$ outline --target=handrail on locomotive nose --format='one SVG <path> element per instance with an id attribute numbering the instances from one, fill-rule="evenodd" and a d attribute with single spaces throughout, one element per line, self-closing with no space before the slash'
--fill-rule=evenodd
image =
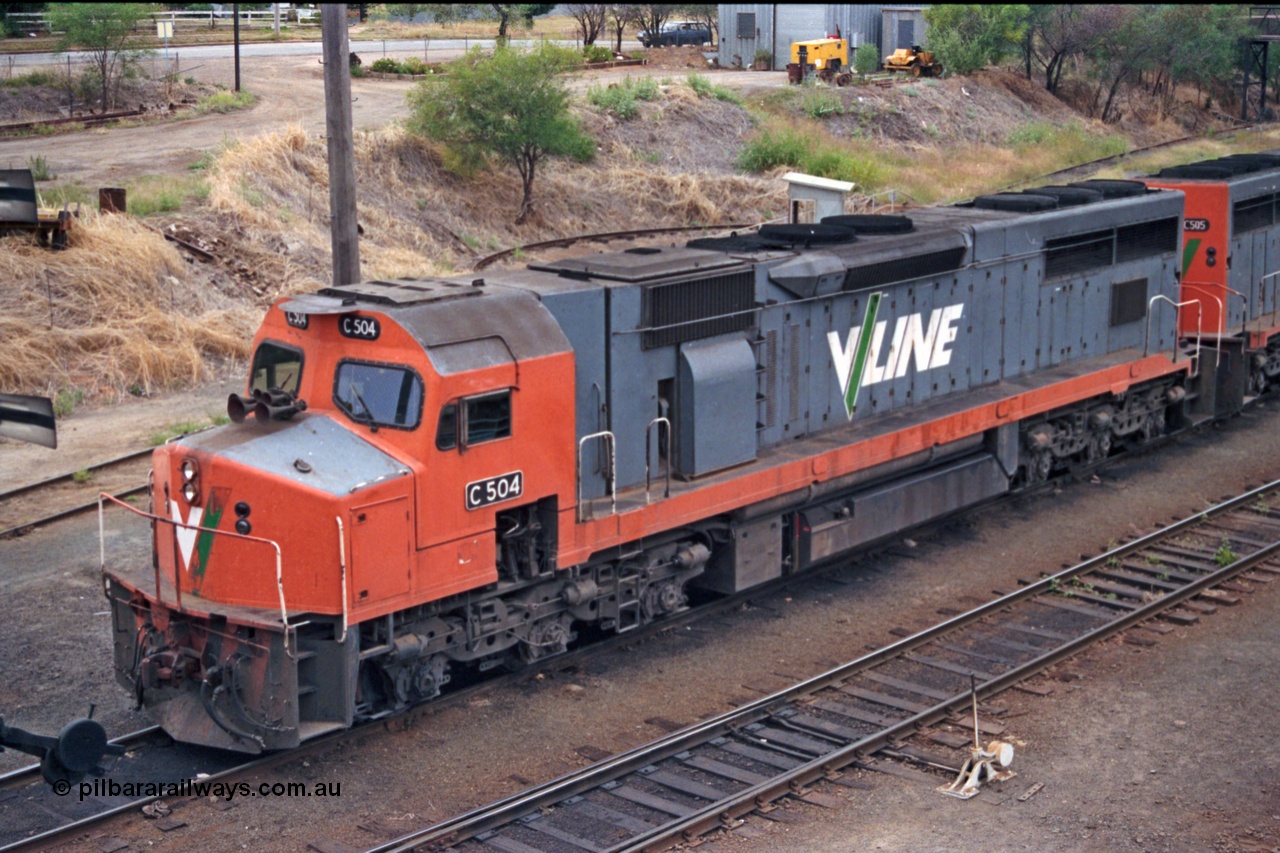
<path id="1" fill-rule="evenodd" d="M 1194 304 L 1198 305 L 1197 318 L 1196 349 L 1200 351 L 1203 332 L 1203 305 L 1200 299 L 1196 299 L 1176 302 L 1161 293 L 1149 299 L 1144 344 L 1144 357 L 1150 354 L 1149 348 L 1151 327 L 1152 309 L 1157 301 L 1164 301 L 1177 308 Z M 1177 355 L 1176 332 L 1173 352 L 1173 362 L 1177 362 Z M 1218 303 L 1220 316 L 1222 309 L 1222 301 L 1215 296 L 1210 297 Z M 1193 378 L 1199 375 L 1198 362 L 1197 359 L 1195 371 L 1189 375 Z M 1215 345 L 1216 359 L 1220 359 L 1220 345 Z M 1215 360 L 1215 370 L 1219 361 Z"/>
<path id="2" fill-rule="evenodd" d="M 294 626 L 289 626 L 282 576 L 282 554 L 280 546 L 273 540 L 241 534 L 234 531 L 202 527 L 181 522 L 138 509 L 107 493 L 100 493 L 98 497 L 98 511 L 100 550 L 100 570 L 105 572 L 105 540 L 104 499 L 113 503 L 139 516 L 179 528 L 205 533 L 227 536 L 247 541 L 268 545 L 274 549 L 276 566 L 276 582 L 279 598 L 283 634 L 284 650 L 291 659 L 296 659 L 289 647 L 289 628 Z M 158 562 L 156 568 L 156 602 L 163 603 Z M 177 606 L 181 609 L 180 581 L 175 576 L 175 589 L 178 595 Z"/>

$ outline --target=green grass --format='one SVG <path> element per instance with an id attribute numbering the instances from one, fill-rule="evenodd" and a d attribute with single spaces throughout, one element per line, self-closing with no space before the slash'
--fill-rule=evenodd
<path id="1" fill-rule="evenodd" d="M 590 86 L 586 94 L 588 103 L 623 120 L 632 118 L 639 113 L 639 101 L 652 101 L 657 99 L 660 93 L 657 82 L 650 78 L 635 79 L 627 75 L 621 82 L 604 86 Z"/>
<path id="2" fill-rule="evenodd" d="M 201 114 L 212 113 L 227 113 L 233 111 L 252 107 L 256 101 L 256 97 L 250 92 L 242 90 L 238 93 L 227 90 L 221 90 L 201 100 L 195 105 L 196 112 Z"/>
<path id="3" fill-rule="evenodd" d="M 813 88 L 804 95 L 801 108 L 803 112 L 813 119 L 820 120 L 828 117 L 841 115 L 846 112 L 841 98 L 834 92 L 825 88 Z"/>
<path id="4" fill-rule="evenodd" d="M 77 387 L 61 388 L 54 397 L 53 404 L 55 416 L 61 418 L 70 415 L 85 399 L 85 392 Z"/>
<path id="5" fill-rule="evenodd" d="M 18 75 L 8 79 L 0 80 L 0 87 L 14 89 L 37 86 L 58 86 L 60 81 L 56 75 L 50 72 L 35 71 L 27 74 Z"/>
<path id="6" fill-rule="evenodd" d="M 1238 559 L 1238 555 L 1234 552 L 1228 539 L 1224 537 L 1214 555 L 1214 561 L 1219 567 L 1224 568 L 1232 564 Z"/>
<path id="7" fill-rule="evenodd" d="M 94 474 L 87 469 L 79 469 L 73 473 L 72 478 L 76 484 L 86 484 L 92 481 Z"/>
<path id="8" fill-rule="evenodd" d="M 48 181 L 57 177 L 51 173 L 46 157 L 43 155 L 35 155 L 28 158 L 28 167 L 32 174 L 33 180 L 39 182 Z"/>
<path id="9" fill-rule="evenodd" d="M 692 90 L 701 97 L 709 97 L 722 101 L 735 104 L 739 106 L 744 106 L 744 101 L 737 93 L 721 85 L 712 83 L 708 77 L 695 73 L 688 74 L 686 81 Z"/>
<path id="10" fill-rule="evenodd" d="M 224 414 L 208 416 L 204 418 L 171 423 L 152 434 L 147 439 L 149 446 L 159 446 L 174 438 L 214 426 L 219 426 L 229 423 L 229 417 Z"/>
<path id="11" fill-rule="evenodd" d="M 201 199 L 207 197 L 208 187 L 197 173 L 178 177 L 156 176 L 148 176 L 141 179 L 137 184 L 127 187 L 127 211 L 136 217 L 142 218 L 161 213 L 171 213 L 181 210 L 188 199 Z"/>
<path id="12" fill-rule="evenodd" d="M 42 188 L 40 194 L 45 206 L 61 209 L 65 204 L 73 207 L 78 204 L 85 205 L 96 204 L 96 194 L 80 184 L 74 183 L 66 185 Z"/>
<path id="13" fill-rule="evenodd" d="M 747 172 L 767 172 L 782 166 L 793 168 L 811 175 L 856 183 L 862 191 L 869 191 L 884 184 L 886 168 L 871 156 L 862 155 L 839 143 L 821 141 L 803 128 L 773 126 L 762 131 L 745 145 L 738 159 L 738 167 Z"/>

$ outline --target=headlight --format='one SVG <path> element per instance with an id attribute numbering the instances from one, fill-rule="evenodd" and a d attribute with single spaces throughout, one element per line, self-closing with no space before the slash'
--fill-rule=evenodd
<path id="1" fill-rule="evenodd" d="M 199 491 L 194 482 L 186 482 L 182 488 L 182 493 L 187 502 L 192 505 L 198 505 L 200 497 Z"/>
<path id="2" fill-rule="evenodd" d="M 189 482 L 194 481 L 198 473 L 198 466 L 194 459 L 188 458 L 183 461 L 181 465 L 181 473 L 184 481 Z"/>

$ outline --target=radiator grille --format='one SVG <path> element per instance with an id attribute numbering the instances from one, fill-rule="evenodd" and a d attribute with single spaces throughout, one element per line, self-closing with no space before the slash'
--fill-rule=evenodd
<path id="1" fill-rule="evenodd" d="M 1233 234 L 1239 234 L 1270 226 L 1274 221 L 1274 196 L 1266 195 L 1236 202 L 1233 206 Z"/>
<path id="2" fill-rule="evenodd" d="M 1119 228 L 1117 232 L 1116 249 L 1116 262 L 1121 262 L 1168 253 L 1177 252 L 1179 239 L 1178 220 L 1175 216 L 1164 219 L 1145 222 Z"/>
<path id="3" fill-rule="evenodd" d="M 1045 255 L 1045 277 L 1051 278 L 1073 274 L 1098 267 L 1111 265 L 1113 261 L 1115 234 L 1113 229 L 1098 231 L 1047 240 Z"/>
<path id="4" fill-rule="evenodd" d="M 849 269 L 844 279 L 843 290 L 850 291 L 876 287 L 890 283 L 938 275 L 959 269 L 965 253 L 964 246 L 927 253 L 899 258 Z"/>
<path id="5" fill-rule="evenodd" d="M 643 349 L 650 349 L 747 329 L 754 325 L 754 274 L 750 270 L 702 279 L 653 285 L 644 288 L 643 295 Z"/>

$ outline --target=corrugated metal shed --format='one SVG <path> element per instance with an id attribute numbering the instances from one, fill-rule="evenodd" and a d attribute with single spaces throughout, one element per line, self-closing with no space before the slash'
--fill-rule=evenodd
<path id="1" fill-rule="evenodd" d="M 818 38 L 838 32 L 849 40 L 851 50 L 869 42 L 876 44 L 882 55 L 894 49 L 882 40 L 883 23 L 891 10 L 911 10 L 918 14 L 923 7 L 917 5 L 805 4 L 719 4 L 719 62 L 724 67 L 751 67 L 758 52 L 763 51 L 771 56 L 773 70 L 784 70 L 788 60 L 790 44 L 794 41 Z"/>

